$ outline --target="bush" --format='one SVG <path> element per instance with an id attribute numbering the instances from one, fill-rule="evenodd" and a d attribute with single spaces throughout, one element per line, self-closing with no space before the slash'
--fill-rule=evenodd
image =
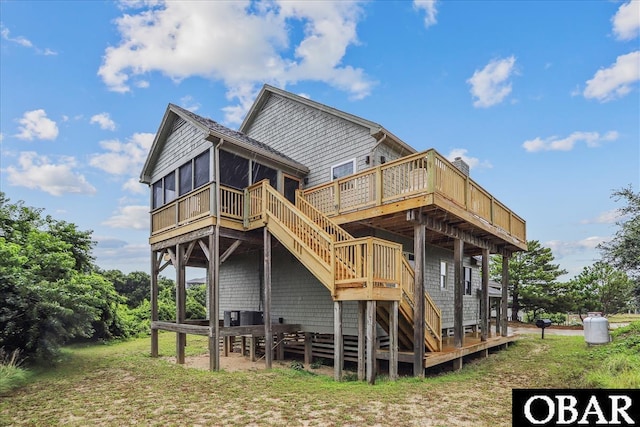
<path id="1" fill-rule="evenodd" d="M 19 351 L 15 349 L 12 353 L 7 353 L 0 347 L 0 397 L 10 391 L 23 385 L 27 380 L 29 376 L 29 372 L 20 366 L 21 364 L 21 360 L 19 356 Z"/>

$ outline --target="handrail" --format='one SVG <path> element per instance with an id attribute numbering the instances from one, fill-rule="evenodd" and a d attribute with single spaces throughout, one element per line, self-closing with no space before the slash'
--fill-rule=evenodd
<path id="1" fill-rule="evenodd" d="M 526 242 L 526 222 L 494 197 L 472 179 L 465 175 L 444 157 L 433 149 L 403 157 L 318 186 L 303 190 L 302 197 L 323 214 L 333 216 L 360 209 L 368 208 L 419 195 L 436 193 L 455 203 L 471 214 L 480 218 L 488 223 L 505 231 L 522 242 Z"/>
<path id="2" fill-rule="evenodd" d="M 304 214 L 323 229 L 330 235 L 334 237 L 337 242 L 349 240 L 353 239 L 353 236 L 346 231 L 336 223 L 317 209 L 310 203 L 302 197 L 298 189 L 296 192 L 296 207 Z"/>
<path id="3" fill-rule="evenodd" d="M 436 351 L 441 351 L 442 346 L 441 327 L 441 311 L 431 297 L 428 292 L 425 292 L 424 319 L 427 330 L 425 336 L 425 340 L 430 341 L 435 340 Z M 414 315 L 415 299 L 414 297 L 415 293 L 414 270 L 410 265 L 406 258 L 402 257 L 402 261 L 403 272 L 402 276 L 403 298 L 401 305 L 404 303 L 409 305 L 410 310 L 407 310 Z"/>
<path id="4" fill-rule="evenodd" d="M 331 230 L 334 237 L 341 236 L 335 239 L 340 242 L 349 241 L 365 242 L 367 238 L 356 239 L 325 215 L 304 199 L 298 192 L 296 198 L 297 207 L 314 221 L 319 224 L 326 224 L 321 227 L 327 230 Z M 426 341 L 435 340 L 435 347 L 439 352 L 442 346 L 441 327 L 441 311 L 428 293 L 425 292 L 425 301 L 424 320 L 427 327 L 429 336 L 424 337 Z M 414 275 L 414 270 L 404 256 L 400 256 L 401 261 L 400 284 L 402 291 L 402 296 L 401 305 L 408 304 L 406 312 L 412 316 L 415 305 L 414 297 L 415 291 Z M 348 246 L 347 244 L 337 243 L 334 246 L 336 250 L 336 257 L 340 252 L 340 248 Z M 356 272 L 362 267 L 357 265 L 353 267 Z M 338 286 L 343 277 L 336 277 Z M 342 262 L 348 263 L 351 260 L 343 259 Z M 360 253 L 360 257 L 364 256 Z M 339 274 L 338 270 L 335 274 Z"/>

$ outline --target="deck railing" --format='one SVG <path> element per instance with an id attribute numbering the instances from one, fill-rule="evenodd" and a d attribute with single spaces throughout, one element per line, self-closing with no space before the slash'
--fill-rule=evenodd
<path id="1" fill-rule="evenodd" d="M 441 318 L 441 311 L 430 296 L 428 292 L 425 292 L 424 315 L 424 319 L 426 328 L 425 333 L 425 339 L 429 344 L 429 348 L 435 351 L 442 351 Z M 413 319 L 415 303 L 415 274 L 413 269 L 407 260 L 403 256 L 402 261 L 402 276 L 403 298 L 400 303 L 401 310 L 407 313 L 407 317 Z"/>
<path id="2" fill-rule="evenodd" d="M 333 216 L 381 205 L 425 194 L 437 193 L 474 215 L 508 233 L 522 242 L 526 242 L 525 221 L 511 211 L 470 178 L 466 176 L 436 151 L 431 149 L 344 177 L 303 191 L 303 198 L 325 215 Z"/>
<path id="3" fill-rule="evenodd" d="M 208 216 L 215 216 L 215 211 L 211 212 L 214 205 L 211 196 L 215 191 L 216 186 L 215 183 L 211 183 L 206 186 L 191 192 L 151 212 L 151 235 L 157 234 L 192 222 Z M 232 188 L 221 186 L 219 196 L 221 216 L 225 218 L 240 221 L 244 220 L 244 192 Z"/>

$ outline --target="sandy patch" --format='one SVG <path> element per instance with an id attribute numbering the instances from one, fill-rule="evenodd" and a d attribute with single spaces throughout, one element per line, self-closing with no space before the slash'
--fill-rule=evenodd
<path id="1" fill-rule="evenodd" d="M 225 371 L 229 372 L 246 371 L 256 371 L 265 369 L 265 362 L 263 356 L 253 363 L 248 356 L 244 356 L 239 353 L 229 353 L 229 356 L 220 356 L 220 368 Z M 185 366 L 191 368 L 209 370 L 209 354 L 185 357 Z M 310 365 L 304 365 L 305 370 L 323 375 L 333 376 L 333 367 L 324 365 L 318 368 L 311 368 Z M 274 360 L 272 364 L 273 368 L 289 369 L 294 359 L 286 359 L 284 360 Z M 176 364 L 176 357 L 167 357 L 163 359 Z M 295 362 L 301 363 L 299 360 Z"/>

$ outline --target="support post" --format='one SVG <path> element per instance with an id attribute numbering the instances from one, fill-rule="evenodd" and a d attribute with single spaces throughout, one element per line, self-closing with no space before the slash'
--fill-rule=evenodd
<path id="1" fill-rule="evenodd" d="M 457 348 L 462 348 L 464 337 L 463 312 L 463 295 L 464 291 L 463 268 L 463 243 L 461 239 L 455 239 L 454 242 L 454 346 Z"/>
<path id="2" fill-rule="evenodd" d="M 415 303 L 413 320 L 414 326 L 414 376 L 424 378 L 425 335 L 424 324 L 424 276 L 425 240 L 425 227 L 423 219 L 419 217 L 419 223 L 414 225 L 414 249 L 415 263 L 414 290 L 415 288 L 414 299 Z"/>
<path id="3" fill-rule="evenodd" d="M 366 340 L 367 354 L 366 375 L 368 383 L 372 385 L 375 384 L 376 372 L 376 301 L 371 300 L 366 302 L 367 306 L 366 313 Z"/>
<path id="4" fill-rule="evenodd" d="M 176 248 L 176 323 L 180 324 L 184 323 L 186 316 L 186 306 L 185 302 L 186 293 L 185 274 L 184 245 L 178 244 Z M 176 362 L 179 364 L 185 364 L 186 333 L 176 333 Z"/>
<path id="5" fill-rule="evenodd" d="M 342 301 L 334 301 L 334 379 L 337 381 L 341 381 L 342 377 L 344 360 L 343 343 L 342 313 Z"/>
<path id="6" fill-rule="evenodd" d="M 488 249 L 482 249 L 482 282 L 480 306 L 481 328 L 481 341 L 487 341 L 489 329 L 489 318 L 490 314 L 489 303 L 489 260 L 490 254 Z"/>
<path id="7" fill-rule="evenodd" d="M 389 318 L 389 340 L 390 338 L 389 347 L 389 377 L 392 382 L 398 379 L 398 311 L 399 301 L 390 301 Z"/>
<path id="8" fill-rule="evenodd" d="M 453 369 L 454 371 L 458 371 L 462 369 L 463 363 L 463 357 L 459 357 L 455 359 L 453 359 Z"/>
<path id="9" fill-rule="evenodd" d="M 309 365 L 311 364 L 313 360 L 312 353 L 312 334 L 308 332 L 304 332 L 304 361 L 305 365 Z"/>
<path id="10" fill-rule="evenodd" d="M 504 254 L 502 260 L 502 311 L 502 316 L 501 335 L 505 338 L 508 334 L 508 295 L 509 273 L 509 254 Z"/>
<path id="11" fill-rule="evenodd" d="M 217 228 L 214 234 L 209 235 L 207 248 L 208 250 L 208 265 L 207 269 L 208 279 L 208 313 L 210 333 L 208 346 L 209 350 L 209 370 L 216 371 L 220 369 L 219 345 L 220 334 L 219 329 L 219 240 Z"/>
<path id="12" fill-rule="evenodd" d="M 154 322 L 159 320 L 158 312 L 158 269 L 159 269 L 157 257 L 158 253 L 152 250 L 151 253 L 151 287 L 150 291 L 151 293 L 151 321 Z M 151 329 L 151 357 L 158 357 L 159 352 L 158 329 Z"/>
<path id="13" fill-rule="evenodd" d="M 271 321 L 271 233 L 264 226 L 264 307 L 263 315 L 265 330 L 265 366 L 268 370 L 272 368 L 273 350 L 273 335 Z"/>
<path id="14" fill-rule="evenodd" d="M 358 351 L 357 374 L 359 381 L 365 381 L 366 365 L 365 351 L 366 337 L 366 330 L 365 326 L 366 320 L 366 301 L 358 301 Z"/>
<path id="15" fill-rule="evenodd" d="M 501 328 L 500 329 L 501 321 L 501 300 L 497 299 L 495 302 L 496 317 L 495 320 L 496 321 L 495 328 L 496 336 L 499 336 Z"/>

